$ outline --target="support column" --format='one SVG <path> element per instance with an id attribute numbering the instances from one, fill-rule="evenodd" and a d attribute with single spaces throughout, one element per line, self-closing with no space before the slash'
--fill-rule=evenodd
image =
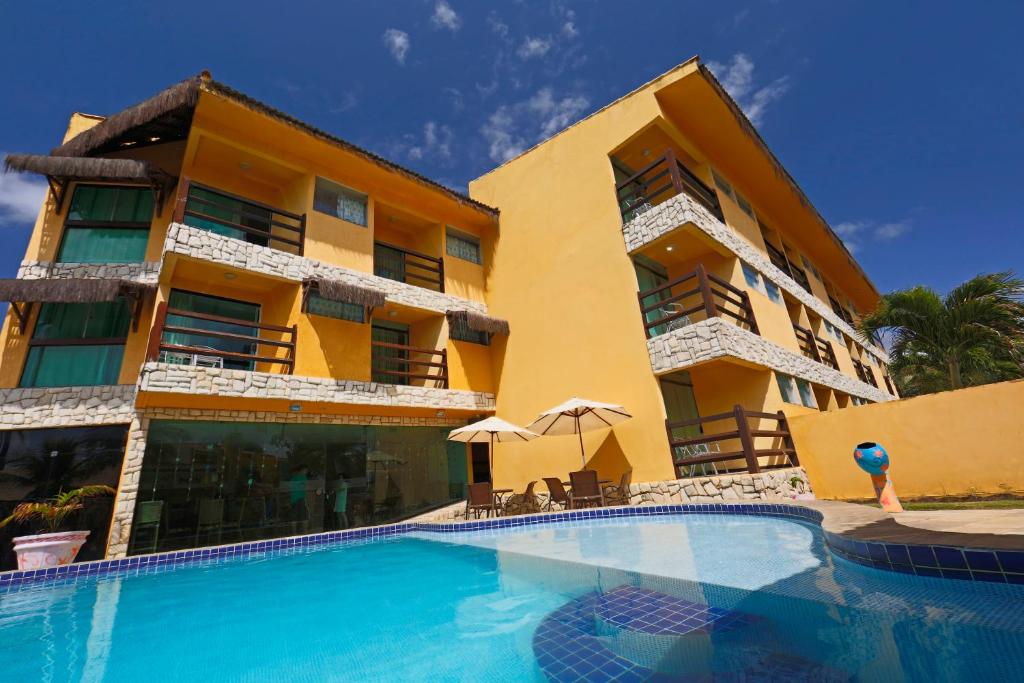
<path id="1" fill-rule="evenodd" d="M 124 558 L 127 554 L 128 543 L 131 535 L 132 521 L 136 504 L 140 476 L 146 444 L 149 421 L 142 413 L 136 412 L 129 427 L 127 442 L 118 489 L 116 495 L 105 557 L 109 559 Z"/>

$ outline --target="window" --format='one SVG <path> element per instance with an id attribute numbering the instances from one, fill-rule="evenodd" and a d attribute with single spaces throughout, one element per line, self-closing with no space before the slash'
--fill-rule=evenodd
<path id="1" fill-rule="evenodd" d="M 845 344 L 846 342 L 845 338 L 842 332 L 828 321 L 823 319 L 823 323 L 827 332 L 834 338 L 841 343 Z"/>
<path id="2" fill-rule="evenodd" d="M 765 286 L 766 292 L 770 300 L 775 303 L 782 305 L 784 302 L 780 289 L 774 282 L 763 276 L 763 281 Z"/>
<path id="3" fill-rule="evenodd" d="M 355 191 L 323 178 L 317 177 L 315 185 L 314 200 L 314 209 L 319 212 L 324 213 L 361 226 L 367 227 L 367 195 Z"/>
<path id="4" fill-rule="evenodd" d="M 731 198 L 733 197 L 733 190 L 731 185 L 714 169 L 712 169 L 712 174 L 714 182 L 720 191 Z"/>
<path id="5" fill-rule="evenodd" d="M 481 252 L 479 239 L 473 236 L 448 228 L 446 238 L 446 252 L 448 255 L 478 264 L 482 264 Z"/>
<path id="6" fill-rule="evenodd" d="M 817 406 L 812 387 L 807 381 L 776 372 L 776 377 L 779 388 L 783 398 L 786 402 L 796 405 L 802 405 L 809 408 L 817 408 Z"/>
<path id="7" fill-rule="evenodd" d="M 748 286 L 753 289 L 767 295 L 770 300 L 777 304 L 785 304 L 780 290 L 778 286 L 751 266 L 745 262 L 741 261 L 741 266 L 745 280 Z"/>
<path id="8" fill-rule="evenodd" d="M 163 342 L 167 344 L 236 354 L 253 355 L 259 351 L 257 344 L 244 339 L 258 337 L 258 329 L 244 323 L 260 321 L 260 305 L 251 303 L 180 290 L 171 290 L 167 308 L 236 321 L 214 320 L 171 314 L 166 317 L 166 325 L 169 326 L 237 335 L 243 339 L 236 339 L 205 335 L 200 332 L 163 332 Z M 164 352 L 162 358 L 166 363 L 191 363 L 195 358 L 190 354 L 199 352 L 169 350 Z M 254 370 L 255 361 L 228 357 L 221 360 L 222 367 L 231 369 Z"/>
<path id="9" fill-rule="evenodd" d="M 741 195 L 737 192 L 735 196 L 738 205 L 741 210 L 751 218 L 755 218 L 754 210 L 749 202 Z"/>
<path id="10" fill-rule="evenodd" d="M 463 317 L 458 317 L 450 324 L 449 335 L 451 339 L 458 341 L 469 342 L 484 345 L 489 345 L 490 337 L 486 332 L 470 329 Z"/>
<path id="11" fill-rule="evenodd" d="M 148 188 L 80 185 L 75 188 L 68 213 L 65 228 L 57 259 L 60 263 L 131 263 L 144 261 L 153 213 L 153 192 Z"/>
<path id="12" fill-rule="evenodd" d="M 758 291 L 762 291 L 759 272 L 745 262 L 740 261 L 743 274 L 748 286 Z"/>
<path id="13" fill-rule="evenodd" d="M 801 254 L 801 261 L 805 269 L 813 274 L 816 279 L 822 282 L 822 278 L 820 273 L 814 264 L 805 256 Z"/>
<path id="14" fill-rule="evenodd" d="M 851 395 L 851 400 L 854 406 L 868 405 L 872 403 L 872 401 L 855 396 Z"/>
<path id="15" fill-rule="evenodd" d="M 117 383 L 130 321 L 130 313 L 126 301 L 121 299 L 112 302 L 76 303 L 41 303 L 20 383 L 20 387 L 42 387 L 108 385 Z"/>
<path id="16" fill-rule="evenodd" d="M 317 289 L 313 287 L 308 292 L 305 304 L 305 312 L 310 315 L 316 315 L 364 324 L 366 320 L 366 306 L 332 300 L 320 296 Z"/>

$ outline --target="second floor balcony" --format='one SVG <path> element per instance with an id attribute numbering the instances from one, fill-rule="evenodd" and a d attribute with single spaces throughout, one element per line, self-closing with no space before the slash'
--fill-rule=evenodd
<path id="1" fill-rule="evenodd" d="M 445 289 L 444 284 L 445 279 L 443 259 L 381 241 L 374 241 L 374 274 L 388 279 L 429 289 L 443 293 Z"/>
<path id="2" fill-rule="evenodd" d="M 720 220 L 724 220 L 721 208 L 715 191 L 708 186 L 678 159 L 673 149 L 667 148 L 662 155 L 616 184 L 616 194 L 624 224 L 655 205 L 682 193 L 686 193 L 707 209 Z"/>
<path id="3" fill-rule="evenodd" d="M 839 366 L 832 343 L 815 335 L 813 331 L 793 322 L 793 328 L 801 353 L 806 357 L 828 366 L 839 371 Z"/>
<path id="4" fill-rule="evenodd" d="M 748 293 L 708 270 L 698 263 L 693 270 L 653 288 L 638 292 L 639 305 L 644 322 L 645 335 L 649 338 L 687 326 L 700 321 L 720 317 L 731 321 L 755 334 L 759 333 Z"/>

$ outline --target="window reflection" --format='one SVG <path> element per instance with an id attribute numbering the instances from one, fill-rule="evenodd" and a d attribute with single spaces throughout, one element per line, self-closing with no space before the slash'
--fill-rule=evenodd
<path id="1" fill-rule="evenodd" d="M 385 523 L 408 517 L 463 498 L 467 472 L 465 445 L 446 441 L 447 430 L 429 427 L 385 427 L 365 426 L 154 421 L 150 424 L 129 553 L 135 554 L 318 532 Z"/>

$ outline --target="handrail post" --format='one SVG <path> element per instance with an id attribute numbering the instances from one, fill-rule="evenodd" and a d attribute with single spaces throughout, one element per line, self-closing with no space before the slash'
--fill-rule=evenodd
<path id="1" fill-rule="evenodd" d="M 188 177 L 182 176 L 179 181 L 172 217 L 172 222 L 179 223 L 183 223 L 184 219 L 184 213 L 188 198 L 191 181 Z"/>
<path id="2" fill-rule="evenodd" d="M 439 270 L 438 274 L 439 280 L 439 289 L 441 293 L 445 293 L 445 282 L 444 259 L 442 255 L 437 261 Z"/>
<path id="3" fill-rule="evenodd" d="M 304 245 L 306 234 L 306 228 L 307 214 L 303 213 L 300 218 L 299 225 L 299 233 L 298 240 L 299 244 L 298 249 L 298 256 L 304 256 Z"/>
<path id="4" fill-rule="evenodd" d="M 674 195 L 678 195 L 683 193 L 683 187 L 677 159 L 673 148 L 667 148 L 664 157 L 668 166 L 668 169 L 674 190 Z"/>
<path id="5" fill-rule="evenodd" d="M 748 322 L 751 328 L 751 332 L 760 336 L 758 326 L 753 311 L 753 309 L 748 292 L 744 290 L 742 293 L 744 308 Z"/>
<path id="6" fill-rule="evenodd" d="M 297 337 L 298 325 L 294 323 L 291 328 L 291 346 L 289 349 L 289 358 L 290 362 L 288 365 L 288 374 L 290 375 L 294 374 L 297 355 Z"/>
<path id="7" fill-rule="evenodd" d="M 695 270 L 702 295 L 705 312 L 708 319 L 719 316 L 708 279 L 706 271 L 703 264 L 698 263 Z"/>
<path id="8" fill-rule="evenodd" d="M 754 442 L 751 432 L 746 413 L 742 406 L 738 404 L 734 406 L 734 418 L 737 424 L 737 429 L 749 473 L 759 473 L 760 469 L 755 450 Z"/>
<path id="9" fill-rule="evenodd" d="M 441 349 L 442 375 L 442 388 L 447 389 L 449 388 L 448 366 L 447 361 L 447 349 Z"/>
<path id="10" fill-rule="evenodd" d="M 833 345 L 831 341 L 825 341 L 830 361 L 830 366 L 834 369 L 838 370 L 838 364 Z"/>
<path id="11" fill-rule="evenodd" d="M 151 327 L 147 348 L 146 360 L 152 362 L 158 361 L 159 356 L 159 349 L 162 337 L 162 333 L 166 322 L 167 310 L 167 301 L 163 301 L 158 304 L 152 328 Z"/>
<path id="12" fill-rule="evenodd" d="M 675 475 L 677 479 L 681 479 L 682 475 L 680 465 L 676 463 L 673 442 L 673 436 L 670 419 L 666 418 L 665 421 L 666 436 L 668 441 L 670 457 Z"/>
<path id="13" fill-rule="evenodd" d="M 813 357 L 816 362 L 824 364 L 820 353 L 820 349 L 818 348 L 817 339 L 812 330 L 807 330 L 808 342 L 811 347 Z"/>
<path id="14" fill-rule="evenodd" d="M 780 410 L 776 412 L 778 424 L 779 431 L 784 431 L 786 434 L 782 437 L 784 446 L 788 449 L 792 451 L 792 454 L 787 454 L 787 457 L 793 466 L 800 466 L 799 460 L 788 424 L 788 420 L 784 412 Z"/>
<path id="15" fill-rule="evenodd" d="M 644 310 L 644 306 L 642 292 L 638 291 L 637 296 L 646 340 L 651 338 L 651 330 L 645 315 Z"/>

